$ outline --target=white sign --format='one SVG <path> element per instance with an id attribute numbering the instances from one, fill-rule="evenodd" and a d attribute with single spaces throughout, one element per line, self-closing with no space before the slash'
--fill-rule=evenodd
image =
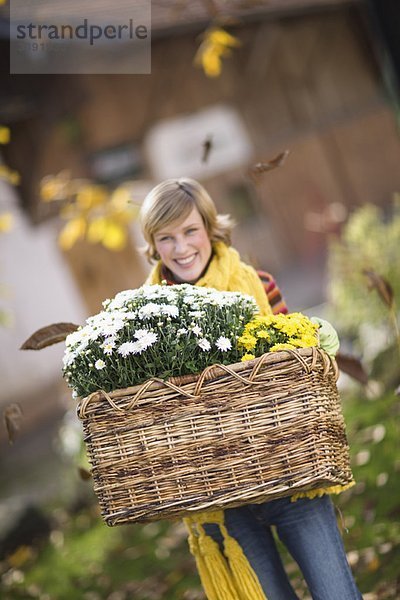
<path id="1" fill-rule="evenodd" d="M 192 114 L 162 121 L 158 123 L 150 130 L 145 141 L 146 154 L 154 179 L 162 180 L 168 178 L 181 177 L 206 178 L 245 165 L 251 158 L 253 151 L 252 146 L 245 127 L 236 111 L 229 106 L 219 105 Z M 204 161 L 204 143 L 207 139 L 211 139 L 211 148 L 206 161 Z"/>

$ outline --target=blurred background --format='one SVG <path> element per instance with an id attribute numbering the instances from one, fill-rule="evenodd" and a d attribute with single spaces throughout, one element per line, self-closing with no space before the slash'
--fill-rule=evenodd
<path id="1" fill-rule="evenodd" d="M 141 285 L 150 267 L 139 252 L 142 240 L 136 218 L 145 193 L 164 178 L 190 176 L 204 183 L 221 213 L 230 213 L 237 222 L 233 242 L 247 261 L 275 276 L 290 308 L 329 318 L 341 335 L 343 352 L 360 359 L 369 381 L 354 364 L 352 375 L 339 377 L 357 486 L 337 499 L 349 559 L 366 600 L 400 598 L 399 387 L 400 338 L 398 326 L 400 215 L 400 139 L 399 135 L 400 9 L 397 0 L 207 0 L 152 0 L 151 75 L 131 75 L 108 75 L 9 75 L 9 5 L 3 0 L 0 4 L 0 404 L 2 419 L 0 430 L 0 596 L 6 598 L 158 599 L 204 599 L 181 525 L 164 523 L 108 529 L 101 521 L 87 472 L 75 404 L 61 376 L 63 343 L 36 352 L 20 351 L 21 344 L 37 329 L 58 321 L 79 324 L 101 309 L 101 302 L 121 290 Z M 54 18 L 83 18 L 83 2 L 53 5 Z M 300 598 L 309 597 L 294 564 L 285 559 Z M 127 4 L 118 0 L 112 5 L 103 1 L 95 3 L 105 17 Z M 51 0 L 40 0 L 40 9 L 50 8 Z"/>

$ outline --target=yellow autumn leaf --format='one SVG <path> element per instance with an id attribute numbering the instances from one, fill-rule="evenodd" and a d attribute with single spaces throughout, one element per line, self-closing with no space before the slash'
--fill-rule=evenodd
<path id="1" fill-rule="evenodd" d="M 7 212 L 5 213 L 0 214 L 0 232 L 6 232 L 10 231 L 13 225 L 13 217 L 12 213 Z"/>
<path id="2" fill-rule="evenodd" d="M 0 179 L 2 179 L 13 185 L 18 185 L 20 181 L 20 176 L 17 172 L 10 169 L 6 166 L 4 165 L 0 165 Z"/>
<path id="3" fill-rule="evenodd" d="M 221 60 L 220 55 L 213 47 L 207 47 L 203 52 L 201 60 L 203 68 L 207 76 L 212 77 L 217 77 L 220 75 L 222 68 L 222 64 Z"/>
<path id="4" fill-rule="evenodd" d="M 0 125 L 0 144 L 8 144 L 10 140 L 10 130 L 8 127 Z M 1 4 L 1 0 L 0 0 L 0 4 Z"/>
<path id="5" fill-rule="evenodd" d="M 113 221 L 107 221 L 106 231 L 102 240 L 102 244 L 107 248 L 114 251 L 122 250 L 126 244 L 127 240 L 127 228 Z"/>
<path id="6" fill-rule="evenodd" d="M 60 247 L 64 250 L 70 249 L 78 240 L 83 238 L 85 234 L 86 230 L 86 220 L 82 217 L 77 217 L 67 222 L 60 233 L 58 239 Z"/>
<path id="7" fill-rule="evenodd" d="M 77 204 L 81 210 L 89 210 L 106 202 L 108 198 L 108 194 L 106 190 L 102 186 L 96 185 L 85 185 L 77 191 L 76 200 Z"/>
<path id="8" fill-rule="evenodd" d="M 238 47 L 242 44 L 239 39 L 233 36 L 224 30 L 220 28 L 215 28 L 217 29 L 212 29 L 205 33 L 205 39 L 210 43 L 214 45 L 218 45 L 224 47 Z"/>
<path id="9" fill-rule="evenodd" d="M 107 222 L 106 218 L 102 216 L 94 219 L 88 224 L 87 234 L 87 238 L 90 243 L 96 243 L 101 242 L 106 234 Z"/>
<path id="10" fill-rule="evenodd" d="M 212 28 L 205 32 L 204 39 L 197 52 L 195 58 L 195 64 L 202 67 L 205 73 L 209 77 L 217 77 L 220 75 L 222 68 L 221 58 L 231 55 L 231 48 L 240 46 L 241 42 L 236 38 L 224 30 L 219 28 Z"/>

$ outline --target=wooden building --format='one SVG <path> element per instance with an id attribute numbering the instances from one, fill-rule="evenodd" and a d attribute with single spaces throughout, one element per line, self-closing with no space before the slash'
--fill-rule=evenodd
<path id="1" fill-rule="evenodd" d="M 186 8 L 172 14 L 165 4 L 153 7 L 152 75 L 98 75 L 34 76 L 1 76 L 7 89 L 1 108 L 12 129 L 12 142 L 5 152 L 8 163 L 22 174 L 21 201 L 35 223 L 45 217 L 37 196 L 40 178 L 68 168 L 74 176 L 87 176 L 113 184 L 125 178 L 143 181 L 150 187 L 166 176 L 194 176 L 205 184 L 222 212 L 230 212 L 239 222 L 234 243 L 248 259 L 260 267 L 273 272 L 290 286 L 293 274 L 314 274 L 315 287 L 308 288 L 298 300 L 294 289 L 290 291 L 294 309 L 323 299 L 321 276 L 328 236 L 337 233 L 345 217 L 353 208 L 367 202 L 385 205 L 400 188 L 400 141 L 393 111 L 387 99 L 376 56 L 364 2 L 278 0 L 255 4 L 239 13 L 239 20 L 228 29 L 243 43 L 224 63 L 221 77 L 210 80 L 192 62 L 209 17 L 202 2 L 188 2 Z M 111 254 L 99 246 L 77 245 L 66 256 L 91 312 L 99 309 L 100 301 L 118 290 L 140 284 L 147 269 L 134 247 L 138 240 L 132 238 L 132 245 L 120 254 Z M 248 175 L 249 165 L 271 158 L 287 148 L 290 152 L 284 166 L 252 180 Z M 212 134 L 214 147 L 206 164 L 201 163 L 201 142 Z M 127 171 L 104 167 L 119 161 L 128 158 Z M 158 151 L 163 143 L 168 152 Z"/>

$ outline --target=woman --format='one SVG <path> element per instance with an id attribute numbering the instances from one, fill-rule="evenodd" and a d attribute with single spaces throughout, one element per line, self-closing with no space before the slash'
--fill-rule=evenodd
<path id="1" fill-rule="evenodd" d="M 200 530 L 209 534 L 227 554 L 228 539 L 236 539 L 251 568 L 252 577 L 239 590 L 226 579 L 224 587 L 213 575 L 213 563 L 197 562 L 209 599 L 238 598 L 278 600 L 293 600 L 297 598 L 284 569 L 271 528 L 275 527 L 278 535 L 300 567 L 313 598 L 317 600 L 355 600 L 361 598 L 350 569 L 337 525 L 333 504 L 326 492 L 339 490 L 316 490 L 317 497 L 286 498 L 225 510 L 221 521 L 221 514 L 202 515 Z M 145 199 L 141 211 L 141 224 L 146 243 L 146 254 L 149 260 L 158 260 L 146 283 L 155 284 L 164 280 L 171 284 L 187 283 L 229 291 L 239 291 L 254 295 L 262 315 L 274 312 L 286 312 L 286 308 L 272 279 L 265 273 L 261 279 L 252 267 L 242 262 L 238 253 L 229 245 L 233 224 L 229 216 L 217 214 L 216 207 L 205 189 L 197 182 L 190 178 L 166 180 L 154 188 Z M 335 335 L 328 323 L 322 322 L 320 333 L 321 344 L 326 350 Z M 229 555 L 230 563 L 227 572 L 235 568 L 234 561 L 243 559 L 237 553 Z M 221 566 L 215 563 L 215 570 Z"/>

